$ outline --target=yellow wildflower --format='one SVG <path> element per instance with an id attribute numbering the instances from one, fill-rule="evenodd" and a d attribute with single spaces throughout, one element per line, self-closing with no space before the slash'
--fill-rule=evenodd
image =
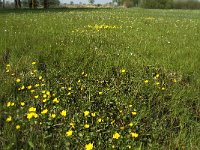
<path id="1" fill-rule="evenodd" d="M 85 145 L 85 150 L 92 150 L 93 148 L 93 144 L 91 143 Z"/>
<path id="2" fill-rule="evenodd" d="M 90 114 L 92 115 L 90 116 L 95 117 L 96 115 L 96 113 L 94 112 Z"/>
<path id="3" fill-rule="evenodd" d="M 19 79 L 16 79 L 17 84 L 18 83 L 22 81 L 18 78 Z"/>
<path id="4" fill-rule="evenodd" d="M 125 69 L 121 69 L 120 71 L 121 73 L 125 73 L 127 71 Z"/>
<path id="5" fill-rule="evenodd" d="M 31 107 L 27 110 L 30 112 L 36 112 L 36 108 L 32 107 Z"/>
<path id="6" fill-rule="evenodd" d="M 89 111 L 85 111 L 84 114 L 85 118 L 86 117 L 88 116 L 90 112 Z"/>
<path id="7" fill-rule="evenodd" d="M 7 68 L 6 73 L 9 73 L 11 71 L 8 69 Z"/>
<path id="8" fill-rule="evenodd" d="M 39 84 L 35 84 L 35 87 L 39 87 Z"/>
<path id="9" fill-rule="evenodd" d="M 104 92 L 99 92 L 99 95 L 102 95 L 103 93 Z"/>
<path id="10" fill-rule="evenodd" d="M 21 90 L 24 90 L 25 88 L 25 86 L 23 86 L 22 85 Z"/>
<path id="11" fill-rule="evenodd" d="M 85 123 L 84 128 L 86 128 L 86 129 L 90 127 L 90 125 L 88 124 L 86 124 Z"/>
<path id="12" fill-rule="evenodd" d="M 71 90 L 73 89 L 70 87 L 68 87 L 69 92 Z"/>
<path id="13" fill-rule="evenodd" d="M 11 106 L 11 102 L 8 102 L 7 105 L 7 107 L 10 107 Z"/>
<path id="14" fill-rule="evenodd" d="M 25 105 L 25 102 L 22 102 L 20 103 L 22 107 L 23 106 Z"/>
<path id="15" fill-rule="evenodd" d="M 59 100 L 56 98 L 54 98 L 53 101 L 53 103 L 59 103 Z"/>
<path id="16" fill-rule="evenodd" d="M 147 84 L 149 81 L 150 80 L 146 80 L 143 82 Z"/>
<path id="17" fill-rule="evenodd" d="M 6 120 L 6 122 L 11 122 L 12 121 L 12 117 L 10 115 Z"/>
<path id="18" fill-rule="evenodd" d="M 6 67 L 10 67 L 10 64 L 6 64 Z"/>
<path id="19" fill-rule="evenodd" d="M 41 79 L 44 77 L 40 76 L 38 78 L 39 80 L 43 80 Z"/>
<path id="20" fill-rule="evenodd" d="M 27 89 L 29 89 L 29 91 L 32 87 L 30 84 L 28 87 L 27 85 Z"/>
<path id="21" fill-rule="evenodd" d="M 37 99 L 39 98 L 39 95 L 35 95 L 34 98 Z"/>
<path id="22" fill-rule="evenodd" d="M 130 121 L 129 126 L 132 127 L 133 125 L 132 121 L 131 123 Z"/>
<path id="23" fill-rule="evenodd" d="M 67 131 L 66 134 L 67 136 L 71 136 L 73 133 L 73 131 L 71 130 Z"/>
<path id="24" fill-rule="evenodd" d="M 27 114 L 27 119 L 29 119 L 29 120 L 34 117 L 35 118 L 39 117 L 37 116 L 39 115 L 34 112 L 31 112 Z"/>
<path id="25" fill-rule="evenodd" d="M 131 112 L 132 115 L 134 116 L 138 113 L 134 111 L 135 112 Z"/>
<path id="26" fill-rule="evenodd" d="M 37 62 L 32 62 L 32 65 L 35 65 L 36 63 Z"/>
<path id="27" fill-rule="evenodd" d="M 60 112 L 61 116 L 66 117 L 66 112 L 67 114 L 66 110 L 64 110 Z"/>
<path id="28" fill-rule="evenodd" d="M 133 138 L 137 138 L 138 136 L 138 134 L 133 132 L 131 132 L 131 135 Z"/>
<path id="29" fill-rule="evenodd" d="M 14 106 L 16 104 L 13 102 L 12 101 L 11 106 Z"/>
<path id="30" fill-rule="evenodd" d="M 75 128 L 75 124 L 72 122 L 71 121 L 70 126 L 73 128 Z"/>
<path id="31" fill-rule="evenodd" d="M 102 119 L 100 117 L 97 121 L 100 123 L 101 121 L 102 123 Z"/>
<path id="32" fill-rule="evenodd" d="M 40 113 L 43 114 L 47 114 L 48 110 L 49 109 L 45 109 Z"/>
<path id="33" fill-rule="evenodd" d="M 48 99 L 43 99 L 43 103 L 45 103 L 47 100 Z"/>
<path id="34" fill-rule="evenodd" d="M 119 139 L 120 138 L 120 134 L 116 132 L 113 134 L 113 139 Z"/>
<path id="35" fill-rule="evenodd" d="M 51 118 L 55 118 L 56 116 L 56 114 L 51 114 Z"/>
<path id="36" fill-rule="evenodd" d="M 16 129 L 18 130 L 22 127 L 20 125 L 16 125 Z"/>

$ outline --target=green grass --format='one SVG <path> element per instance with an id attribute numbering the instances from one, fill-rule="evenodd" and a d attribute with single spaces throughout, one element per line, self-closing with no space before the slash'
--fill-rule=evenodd
<path id="1" fill-rule="evenodd" d="M 86 144 L 92 143 L 95 149 L 129 149 L 175 149 L 198 149 L 200 136 L 200 108 L 199 104 L 200 86 L 200 54 L 199 50 L 200 44 L 200 11 L 178 10 L 156 10 L 134 9 L 51 9 L 47 10 L 0 10 L 0 54 L 1 58 L 0 68 L 1 72 L 0 85 L 0 149 L 85 149 Z M 31 113 L 38 114 L 37 118 L 27 119 L 30 107 L 36 108 L 36 112 Z M 66 117 L 59 114 L 64 110 L 68 111 Z M 112 138 L 116 132 L 120 135 L 119 139 Z M 70 137 L 66 135 L 66 131 L 74 131 Z M 131 137 L 131 133 L 137 133 L 139 137 Z M 84 116 L 84 111 L 90 111 L 89 116 Z M 90 125 L 89 129 L 84 128 L 85 123 Z M 47 114 L 40 113 L 47 108 Z M 57 97 L 60 103 L 54 103 Z M 16 125 L 20 125 L 21 129 L 16 129 Z M 21 102 L 25 102 L 25 106 L 21 106 Z M 56 114 L 55 119 L 50 116 Z M 6 120 L 11 116 L 11 121 Z M 132 112 L 138 113 L 134 116 Z M 20 82 L 15 81 L 20 78 Z M 26 88 L 31 85 L 31 89 Z M 95 112 L 96 116 L 91 115 Z"/>

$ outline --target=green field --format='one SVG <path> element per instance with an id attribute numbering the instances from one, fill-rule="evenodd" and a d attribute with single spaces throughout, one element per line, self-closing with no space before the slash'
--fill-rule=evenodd
<path id="1" fill-rule="evenodd" d="M 164 149 L 181 150 L 187 149 L 196 150 L 200 148 L 200 69 L 200 10 L 158 10 L 136 9 L 57 9 L 39 10 L 0 10 L 0 142 L 0 149 L 25 149 L 45 149 L 87 149 L 118 149 L 122 150 L 131 149 Z"/>

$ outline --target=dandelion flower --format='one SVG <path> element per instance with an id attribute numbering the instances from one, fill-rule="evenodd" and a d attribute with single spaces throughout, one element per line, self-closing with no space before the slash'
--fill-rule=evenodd
<path id="1" fill-rule="evenodd" d="M 43 114 L 47 114 L 48 110 L 49 109 L 45 109 L 40 113 Z"/>
<path id="2" fill-rule="evenodd" d="M 32 107 L 31 107 L 27 110 L 30 112 L 36 112 L 36 108 Z"/>
<path id="3" fill-rule="evenodd" d="M 21 102 L 20 105 L 23 106 L 25 105 L 25 102 Z"/>
<path id="4" fill-rule="evenodd" d="M 134 111 L 130 113 L 133 115 L 134 116 L 138 113 Z"/>
<path id="5" fill-rule="evenodd" d="M 120 134 L 116 132 L 113 134 L 113 139 L 119 139 L 120 138 Z"/>
<path id="6" fill-rule="evenodd" d="M 93 144 L 91 143 L 85 145 L 85 150 L 92 150 L 93 148 Z"/>
<path id="7" fill-rule="evenodd" d="M 22 127 L 20 125 L 16 125 L 16 129 L 18 130 Z"/>
<path id="8" fill-rule="evenodd" d="M 67 114 L 66 110 L 64 110 L 60 112 L 61 116 L 66 117 L 66 112 Z"/>
<path id="9" fill-rule="evenodd" d="M 85 123 L 84 128 L 86 128 L 86 129 L 90 127 L 90 125 L 88 124 L 86 124 Z"/>
<path id="10" fill-rule="evenodd" d="M 90 116 L 95 117 L 96 115 L 96 113 L 94 112 L 90 114 L 92 115 Z"/>
<path id="11" fill-rule="evenodd" d="M 85 118 L 86 117 L 88 116 L 90 112 L 89 111 L 85 111 L 84 114 Z"/>
<path id="12" fill-rule="evenodd" d="M 71 130 L 67 131 L 66 134 L 67 136 L 71 136 L 73 133 L 73 131 Z"/>
<path id="13" fill-rule="evenodd" d="M 56 114 L 51 114 L 51 118 L 53 118 L 53 120 L 56 116 Z"/>
<path id="14" fill-rule="evenodd" d="M 6 122 L 11 122 L 12 121 L 12 117 L 10 115 L 6 120 Z"/>
<path id="15" fill-rule="evenodd" d="M 18 83 L 22 81 L 18 78 L 19 79 L 16 79 L 17 84 Z"/>
<path id="16" fill-rule="evenodd" d="M 137 138 L 138 136 L 138 134 L 134 132 L 131 132 L 131 136 L 134 138 Z"/>
<path id="17" fill-rule="evenodd" d="M 100 123 L 101 121 L 102 123 L 102 119 L 100 118 L 96 121 Z"/>
<path id="18" fill-rule="evenodd" d="M 125 69 L 121 69 L 120 71 L 121 73 L 125 73 L 127 71 Z"/>
<path id="19" fill-rule="evenodd" d="M 53 103 L 59 103 L 59 100 L 56 98 L 54 98 L 53 101 Z"/>

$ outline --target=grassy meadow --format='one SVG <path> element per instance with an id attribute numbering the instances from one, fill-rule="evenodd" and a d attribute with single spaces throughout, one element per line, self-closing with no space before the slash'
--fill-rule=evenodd
<path id="1" fill-rule="evenodd" d="M 77 150 L 82 149 L 90 150 L 95 149 L 117 149 L 121 150 L 132 149 L 149 149 L 196 150 L 200 148 L 200 55 L 200 10 L 156 10 L 134 9 L 50 9 L 48 10 L 0 10 L 0 150 L 17 149 L 21 150 L 56 149 L 73 149 Z"/>

